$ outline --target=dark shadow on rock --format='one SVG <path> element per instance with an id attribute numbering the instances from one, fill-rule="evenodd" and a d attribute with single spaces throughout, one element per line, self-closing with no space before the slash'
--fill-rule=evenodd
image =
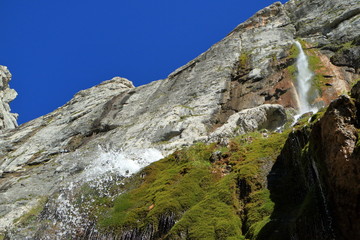
<path id="1" fill-rule="evenodd" d="M 270 222 L 265 225 L 260 232 L 257 239 L 272 240 L 270 239 L 282 240 L 295 239 L 293 240 L 311 239 L 324 240 L 335 239 L 334 235 L 329 217 L 328 206 L 324 206 L 324 201 L 321 186 L 318 181 L 316 173 L 317 169 L 311 164 L 313 160 L 307 152 L 309 144 L 310 129 L 303 129 L 292 132 L 289 136 L 280 155 L 277 159 L 268 176 L 268 187 L 270 191 L 271 200 L 275 203 L 274 210 L 270 218 Z"/>

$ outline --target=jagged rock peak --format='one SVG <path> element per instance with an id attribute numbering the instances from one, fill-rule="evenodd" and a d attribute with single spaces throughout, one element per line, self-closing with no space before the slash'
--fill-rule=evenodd
<path id="1" fill-rule="evenodd" d="M 114 95 L 114 93 L 128 90 L 135 87 L 134 86 L 133 84 L 130 80 L 116 76 L 109 80 L 104 81 L 98 85 L 95 86 L 88 89 L 82 90 L 75 94 L 74 98 L 69 102 L 68 101 L 67 105 L 72 104 L 79 101 L 79 99 L 86 98 L 90 98 L 94 100 L 92 101 L 101 101 L 100 99 L 104 98 L 105 97 L 110 97 Z"/>
<path id="2" fill-rule="evenodd" d="M 17 93 L 14 89 L 10 89 L 9 86 L 9 80 L 10 82 L 12 76 L 6 66 L 1 66 L 0 64 L 0 131 L 7 129 L 12 129 L 16 127 L 17 127 L 17 119 L 18 115 L 13 113 L 10 113 L 11 109 L 10 108 L 9 103 L 15 99 L 17 95 Z"/>

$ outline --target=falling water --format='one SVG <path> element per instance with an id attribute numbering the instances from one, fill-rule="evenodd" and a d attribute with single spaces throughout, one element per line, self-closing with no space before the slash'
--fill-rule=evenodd
<path id="1" fill-rule="evenodd" d="M 99 150 L 93 160 L 76 179 L 66 183 L 61 188 L 57 197 L 47 203 L 47 208 L 50 211 L 46 217 L 52 221 L 51 227 L 55 229 L 55 235 L 49 239 L 71 239 L 76 238 L 77 234 L 86 232 L 90 229 L 96 233 L 96 229 L 93 229 L 93 222 L 88 218 L 88 214 L 91 210 L 91 205 L 95 200 L 85 194 L 81 193 L 81 187 L 86 186 L 96 192 L 97 197 L 106 197 L 115 198 L 116 196 L 111 193 L 111 187 L 115 185 L 122 185 L 124 179 L 139 171 L 146 166 L 153 162 L 160 160 L 164 156 L 157 150 L 152 148 L 144 149 L 121 150 L 105 149 L 99 146 Z"/>
<path id="2" fill-rule="evenodd" d="M 297 58 L 296 65 L 298 73 L 297 76 L 297 91 L 299 99 L 299 115 L 301 115 L 308 112 L 317 112 L 318 109 L 316 107 L 312 106 L 309 100 L 310 98 L 310 92 L 312 85 L 313 72 L 309 69 L 309 64 L 308 59 L 303 50 L 301 45 L 297 40 L 295 43 L 299 51 L 299 54 Z"/>

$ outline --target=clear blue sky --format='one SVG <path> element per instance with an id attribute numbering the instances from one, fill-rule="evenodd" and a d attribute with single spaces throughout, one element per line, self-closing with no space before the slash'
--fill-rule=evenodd
<path id="1" fill-rule="evenodd" d="M 0 65 L 6 65 L 14 76 L 10 84 L 20 95 L 11 104 L 12 111 L 20 114 L 19 123 L 23 123 L 50 112 L 64 104 L 78 91 L 91 87 L 115 76 L 127 77 L 137 86 L 156 80 L 166 78 L 168 74 L 197 56 L 224 37 L 235 27 L 259 10 L 276 1 L 270 0 L 254 0 L 250 1 L 234 0 L 122 0 L 60 0 L 56 1 L 44 0 L 0 0 L 1 45 Z"/>

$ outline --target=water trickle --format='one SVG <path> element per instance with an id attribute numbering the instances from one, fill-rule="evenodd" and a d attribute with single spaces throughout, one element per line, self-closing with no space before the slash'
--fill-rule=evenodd
<path id="1" fill-rule="evenodd" d="M 299 51 L 299 54 L 297 58 L 296 65 L 298 74 L 297 75 L 297 87 L 296 85 L 299 101 L 299 114 L 301 115 L 307 112 L 317 112 L 318 110 L 310 101 L 311 98 L 314 98 L 314 96 L 310 96 L 311 92 L 313 76 L 314 76 L 313 72 L 309 69 L 309 65 L 308 58 L 304 52 L 304 51 L 301 45 L 297 40 L 295 43 Z M 315 94 L 317 93 L 313 93 L 311 94 Z"/>
<path id="2" fill-rule="evenodd" d="M 315 174 L 316 179 L 320 192 L 324 208 L 327 220 L 328 226 L 327 226 L 329 234 L 332 236 L 332 240 L 335 240 L 335 236 L 334 231 L 332 227 L 333 223 L 332 218 L 329 211 L 327 201 L 325 196 L 324 191 L 322 187 L 319 175 L 318 169 L 313 159 L 312 162 L 312 167 Z"/>

